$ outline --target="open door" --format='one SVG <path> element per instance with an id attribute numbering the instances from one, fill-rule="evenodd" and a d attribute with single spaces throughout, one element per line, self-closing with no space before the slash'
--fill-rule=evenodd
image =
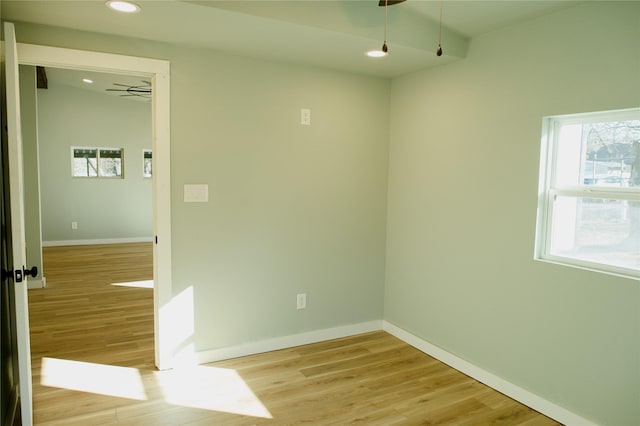
<path id="1" fill-rule="evenodd" d="M 33 425 L 32 396 L 32 382 L 27 285 L 27 276 L 33 272 L 27 269 L 26 262 L 24 215 L 24 198 L 22 160 L 22 151 L 17 50 L 14 25 L 10 23 L 4 22 L 6 91 L 9 176 L 13 265 L 13 284 L 15 288 L 15 306 L 17 342 L 20 405 L 22 424 L 28 426 Z"/>

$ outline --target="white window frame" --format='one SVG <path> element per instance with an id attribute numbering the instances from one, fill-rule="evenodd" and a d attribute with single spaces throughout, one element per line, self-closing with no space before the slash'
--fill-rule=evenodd
<path id="1" fill-rule="evenodd" d="M 551 254 L 551 238 L 553 214 L 554 198 L 560 196 L 583 198 L 596 198 L 618 200 L 640 201 L 640 187 L 607 187 L 579 185 L 555 186 L 555 179 L 557 152 L 557 141 L 561 125 L 613 121 L 640 120 L 640 108 L 621 110 L 545 117 L 543 120 L 542 129 L 537 221 L 534 259 L 538 260 L 600 272 L 640 280 L 640 271 L 607 264 L 560 256 Z"/>
<path id="2" fill-rule="evenodd" d="M 71 175 L 73 178 L 86 179 L 94 179 L 98 178 L 105 179 L 124 179 L 124 171 L 125 173 L 124 164 L 125 166 L 124 157 L 124 148 L 99 147 L 71 146 Z M 96 176 L 81 176 L 75 175 L 74 161 L 75 157 L 75 149 L 86 150 L 96 150 Z M 100 174 L 100 151 L 120 151 L 121 155 L 120 159 L 121 161 L 121 174 L 116 176 L 105 176 Z"/>

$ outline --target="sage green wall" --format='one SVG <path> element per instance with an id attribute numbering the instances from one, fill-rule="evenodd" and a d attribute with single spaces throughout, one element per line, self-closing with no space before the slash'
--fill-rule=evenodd
<path id="1" fill-rule="evenodd" d="M 26 255 L 29 268 L 36 266 L 39 271 L 34 280 L 41 280 L 43 268 L 42 255 L 40 204 L 39 166 L 37 122 L 37 95 L 35 66 L 19 66 L 20 91 L 21 125 L 23 152 L 23 172 L 25 223 Z"/>
<path id="2" fill-rule="evenodd" d="M 391 88 L 385 80 L 250 59 L 153 43 L 23 24 L 17 24 L 18 41 L 160 58 L 171 60 L 173 294 L 191 289 L 195 300 L 193 344 L 196 350 L 213 349 L 283 335 L 382 318 L 387 174 L 389 160 L 385 319 L 527 390 L 601 424 L 630 425 L 640 423 L 640 290 L 637 281 L 533 261 L 541 118 L 546 115 L 633 107 L 640 105 L 639 3 L 591 2 L 474 39 L 466 60 L 393 80 Z M 183 204 L 182 189 L 185 183 L 208 183 L 210 203 Z M 307 291 L 310 305 L 305 311 L 295 311 L 295 292 Z M 300 107 L 312 108 L 312 127 L 299 126 Z"/>
<path id="3" fill-rule="evenodd" d="M 396 325 L 492 373 L 602 425 L 639 425 L 640 421 L 640 282 L 533 260 L 542 116 L 625 108 L 640 107 L 640 2 L 588 2 L 582 5 L 473 39 L 466 60 L 392 80 L 385 319 Z"/>
<path id="4" fill-rule="evenodd" d="M 123 238 L 152 238 L 152 181 L 142 177 L 142 150 L 151 148 L 152 139 L 151 118 L 151 104 L 63 85 L 50 81 L 48 89 L 38 89 L 39 146 L 42 160 L 40 166 L 41 177 L 42 233 L 44 242 L 103 240 Z M 71 146 L 124 148 L 124 179 L 84 179 L 71 177 Z M 71 229 L 71 221 L 78 221 L 78 230 Z"/>
<path id="5" fill-rule="evenodd" d="M 173 251 L 175 291 L 193 285 L 196 317 L 196 349 L 218 347 L 382 318 L 383 299 L 388 142 L 389 84 L 386 80 L 220 55 L 215 53 L 182 51 L 171 58 L 172 114 Z M 182 204 L 182 186 L 186 183 L 209 184 L 209 204 Z M 297 311 L 295 301 L 297 292 L 307 292 L 307 310 Z M 300 108 L 311 108 L 311 126 L 300 125 Z"/>
<path id="6" fill-rule="evenodd" d="M 195 311 L 182 313 L 176 322 L 188 323 L 184 317 L 192 316 L 194 332 L 183 344 L 198 351 L 224 347 L 302 332 L 381 319 L 383 311 L 389 103 L 390 81 L 351 74 L 257 60 L 151 42 L 16 23 L 17 41 L 164 59 L 171 61 L 171 143 L 173 295 L 193 295 Z M 209 203 L 183 203 L 183 184 L 209 184 Z M 300 108 L 311 108 L 312 126 L 300 126 Z M 296 293 L 307 292 L 307 310 L 295 310 Z"/>

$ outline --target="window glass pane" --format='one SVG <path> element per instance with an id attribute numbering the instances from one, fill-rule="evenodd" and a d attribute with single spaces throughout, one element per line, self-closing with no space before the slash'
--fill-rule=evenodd
<path id="1" fill-rule="evenodd" d="M 99 175 L 103 177 L 118 177 L 122 176 L 122 150 L 100 149 L 99 158 Z"/>
<path id="2" fill-rule="evenodd" d="M 556 154 L 555 183 L 556 187 L 571 185 L 580 185 L 606 187 L 623 187 L 640 186 L 640 120 L 628 120 L 564 125 L 559 128 Z"/>
<path id="3" fill-rule="evenodd" d="M 148 178 L 152 177 L 152 151 L 148 150 L 144 150 L 143 153 L 143 177 Z"/>
<path id="4" fill-rule="evenodd" d="M 73 148 L 73 177 L 93 177 L 97 176 L 97 149 L 87 148 Z"/>
<path id="5" fill-rule="evenodd" d="M 582 129 L 582 125 L 561 125 L 557 136 L 556 161 L 557 166 L 555 170 L 555 185 L 558 187 L 580 185 L 580 173 L 583 154 L 583 149 L 581 141 Z"/>
<path id="6" fill-rule="evenodd" d="M 550 254 L 553 255 L 626 268 L 640 271 L 640 201 L 556 196 L 553 205 L 553 213 Z"/>

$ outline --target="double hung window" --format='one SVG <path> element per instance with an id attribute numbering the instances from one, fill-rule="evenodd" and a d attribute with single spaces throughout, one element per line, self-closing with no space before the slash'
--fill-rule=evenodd
<path id="1" fill-rule="evenodd" d="M 640 109 L 627 110 L 551 117 L 544 118 L 543 128 L 536 250 L 536 258 L 640 279 Z"/>

